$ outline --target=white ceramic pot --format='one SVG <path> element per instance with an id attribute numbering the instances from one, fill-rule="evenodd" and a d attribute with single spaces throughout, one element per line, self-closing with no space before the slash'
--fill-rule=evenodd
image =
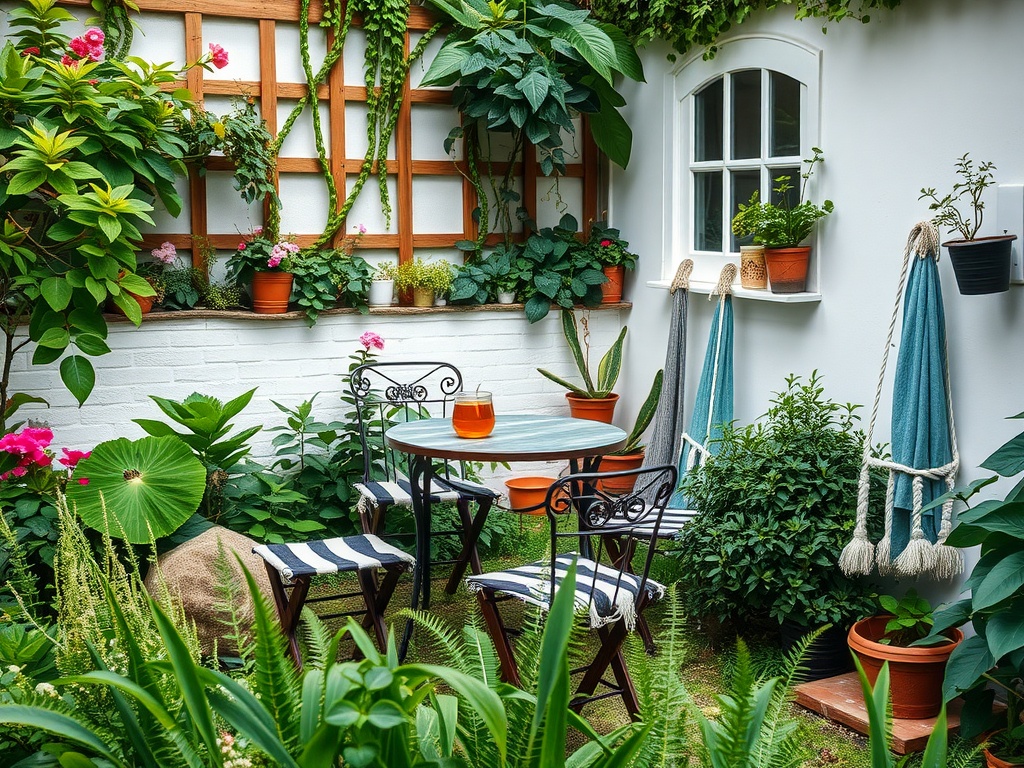
<path id="1" fill-rule="evenodd" d="M 368 306 L 392 306 L 394 297 L 394 280 L 375 280 L 371 282 L 368 297 Z"/>
<path id="2" fill-rule="evenodd" d="M 497 292 L 497 300 L 499 304 L 511 304 L 515 303 L 516 296 L 514 292 Z"/>
<path id="3" fill-rule="evenodd" d="M 447 305 L 447 299 L 443 297 L 435 297 L 434 306 L 438 307 L 442 307 Z"/>

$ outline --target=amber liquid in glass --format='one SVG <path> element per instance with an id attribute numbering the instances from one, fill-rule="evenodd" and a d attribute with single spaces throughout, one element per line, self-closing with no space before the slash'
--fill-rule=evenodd
<path id="1" fill-rule="evenodd" d="M 452 425 L 457 435 L 462 438 L 480 438 L 488 436 L 493 430 L 495 425 L 495 417 L 492 402 L 467 400 L 454 403 L 452 417 Z"/>

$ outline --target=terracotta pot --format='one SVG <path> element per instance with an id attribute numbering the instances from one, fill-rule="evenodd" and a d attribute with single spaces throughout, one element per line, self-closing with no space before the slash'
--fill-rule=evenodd
<path id="1" fill-rule="evenodd" d="M 962 295 L 980 295 L 1005 292 L 1009 290 L 1012 242 L 1016 239 L 1016 234 L 1003 236 L 980 238 L 973 240 L 957 240 L 943 243 L 949 252 L 959 290 Z"/>
<path id="2" fill-rule="evenodd" d="M 602 271 L 609 280 L 601 285 L 602 293 L 602 303 L 616 303 L 622 300 L 624 274 L 624 268 L 621 264 L 617 266 L 603 266 Z"/>
<path id="3" fill-rule="evenodd" d="M 254 313 L 263 314 L 279 314 L 287 312 L 293 281 L 293 273 L 264 271 L 254 273 L 252 284 L 252 305 Z"/>
<path id="4" fill-rule="evenodd" d="M 809 259 L 811 250 L 809 246 L 792 248 L 765 248 L 765 257 L 771 292 L 776 293 L 795 293 L 804 291 L 806 287 Z"/>
<path id="5" fill-rule="evenodd" d="M 511 510 L 533 515 L 546 515 L 544 504 L 547 491 L 558 478 L 548 477 L 531 477 L 511 478 L 505 482 L 508 492 L 509 505 Z"/>
<path id="6" fill-rule="evenodd" d="M 579 397 L 571 393 L 566 393 L 566 397 L 569 403 L 571 417 L 599 421 L 610 424 L 614 414 L 615 405 L 620 395 L 613 393 L 605 398 L 587 398 Z"/>
<path id="7" fill-rule="evenodd" d="M 602 457 L 600 464 L 600 471 L 609 472 L 639 469 L 642 465 L 644 457 L 643 450 L 632 454 L 622 455 L 606 455 Z M 598 488 L 609 493 L 618 494 L 624 494 L 632 491 L 636 480 L 636 476 L 602 479 L 598 484 Z"/>
<path id="8" fill-rule="evenodd" d="M 139 305 L 142 316 L 148 314 L 152 311 L 155 300 L 155 296 L 140 296 L 129 291 L 125 291 L 128 295 L 135 299 Z M 124 316 L 125 312 L 116 304 L 111 300 L 108 305 L 110 312 Z"/>
<path id="9" fill-rule="evenodd" d="M 413 299 L 412 303 L 414 307 L 432 307 L 434 304 L 435 293 L 432 289 L 419 286 L 413 288 Z"/>
<path id="10" fill-rule="evenodd" d="M 985 759 L 987 768 L 1020 768 L 1024 763 L 1024 758 L 1014 758 L 1014 763 L 1007 760 L 997 756 L 991 752 L 987 747 L 982 750 Z M 987 741 L 991 741 L 992 738 L 998 735 L 1003 731 L 997 731 L 988 734 L 983 738 Z"/>
<path id="11" fill-rule="evenodd" d="M 765 250 L 763 246 L 755 245 L 740 246 L 740 269 L 741 287 L 751 289 L 763 290 L 767 288 L 768 274 L 765 259 Z"/>
<path id="12" fill-rule="evenodd" d="M 951 629 L 946 633 L 953 642 L 937 646 L 921 647 L 902 647 L 886 645 L 876 642 L 884 636 L 889 616 L 874 616 L 859 621 L 852 626 L 848 635 L 848 645 L 860 660 L 870 681 L 874 684 L 883 663 L 888 660 L 891 679 L 890 693 L 894 718 L 911 719 L 924 719 L 934 717 L 939 713 L 942 702 L 942 685 L 947 660 L 964 636 L 960 629 Z"/>

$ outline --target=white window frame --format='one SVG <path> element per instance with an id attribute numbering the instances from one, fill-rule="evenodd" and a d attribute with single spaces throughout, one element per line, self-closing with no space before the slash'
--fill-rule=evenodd
<path id="1" fill-rule="evenodd" d="M 723 160 L 694 163 L 694 95 L 712 81 L 732 72 L 754 69 L 762 70 L 762 94 L 767 93 L 767 69 L 779 72 L 801 83 L 800 156 L 773 159 L 772 165 L 799 166 L 803 158 L 811 156 L 811 147 L 820 145 L 820 115 L 821 51 L 800 41 L 779 36 L 746 35 L 733 38 L 721 44 L 714 59 L 705 62 L 701 53 L 693 54 L 668 73 L 666 80 L 666 100 L 671 106 L 667 113 L 670 124 L 665 134 L 667 142 L 665 154 L 670 164 L 666 179 L 664 222 L 664 242 L 671 244 L 664 257 L 663 276 L 670 280 L 681 260 L 688 257 L 695 261 L 693 280 L 715 282 L 724 264 L 730 261 L 738 264 L 738 254 L 731 252 L 731 229 L 723 228 L 723 251 L 694 251 L 693 170 L 703 167 L 723 169 L 724 220 L 729 214 L 729 170 L 764 168 L 764 158 L 768 156 L 769 120 L 762 120 L 762 158 L 746 160 L 729 160 L 730 148 L 731 95 L 728 86 L 723 92 Z M 817 259 L 812 259 L 808 291 L 818 290 Z M 769 193 L 771 181 L 766 173 L 762 179 L 762 197 Z"/>

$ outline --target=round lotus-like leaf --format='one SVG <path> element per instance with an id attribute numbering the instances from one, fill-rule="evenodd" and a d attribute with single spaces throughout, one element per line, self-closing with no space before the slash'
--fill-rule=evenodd
<path id="1" fill-rule="evenodd" d="M 196 511 L 202 499 L 206 482 L 206 470 L 186 444 L 176 437 L 144 437 L 135 441 L 121 438 L 98 444 L 88 458 L 80 461 L 68 486 L 67 497 L 86 525 L 101 531 L 109 530 L 111 536 L 125 539 L 134 544 L 144 544 L 173 532 Z"/>

